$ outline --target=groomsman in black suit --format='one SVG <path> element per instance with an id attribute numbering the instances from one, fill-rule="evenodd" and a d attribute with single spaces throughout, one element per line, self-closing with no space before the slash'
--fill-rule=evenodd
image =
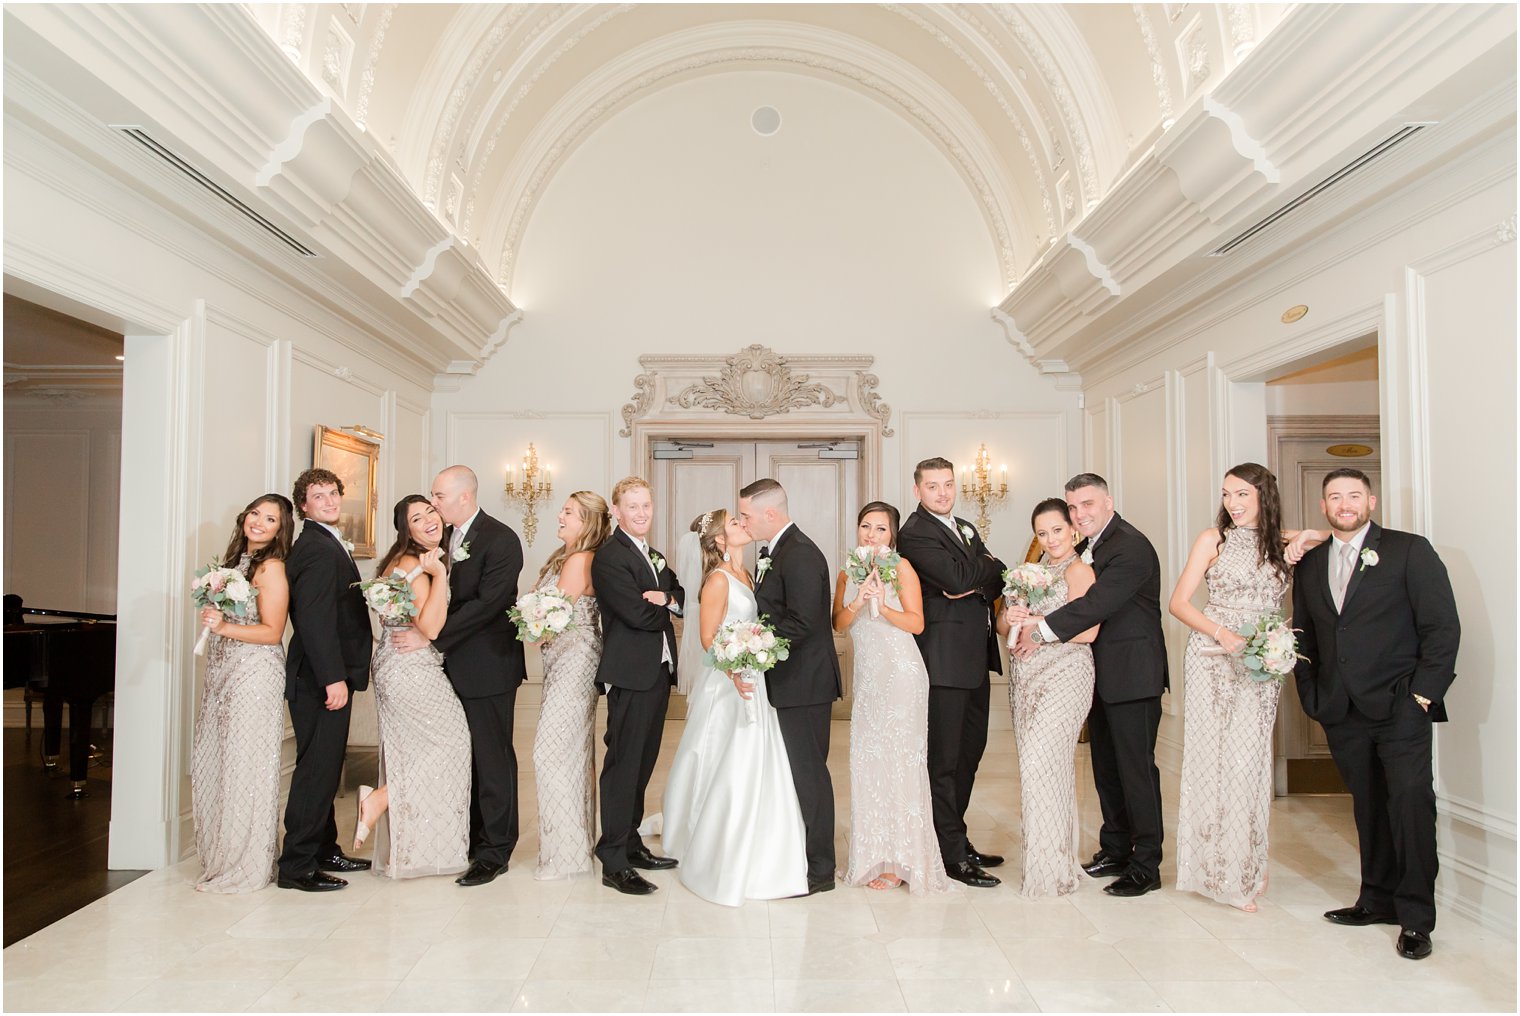
<path id="1" fill-rule="evenodd" d="M 602 884 L 627 894 L 644 895 L 658 888 L 634 869 L 661 870 L 676 867 L 676 859 L 654 855 L 643 843 L 637 829 L 644 815 L 645 794 L 659 753 L 671 685 L 675 683 L 677 648 L 672 618 L 679 615 L 685 594 L 664 557 L 648 545 L 647 536 L 653 520 L 652 490 L 645 480 L 628 476 L 613 487 L 611 509 L 618 528 L 596 551 L 592 563 L 592 578 L 602 616 L 604 643 L 596 683 L 606 688 L 608 711 L 604 765 L 599 784 L 602 833 L 594 850 L 603 868 Z"/>
<path id="2" fill-rule="evenodd" d="M 834 800 L 831 778 L 827 768 L 832 702 L 841 697 L 841 679 L 833 639 L 831 578 L 827 562 L 819 548 L 791 522 L 786 492 L 778 481 L 766 477 L 741 488 L 738 507 L 741 524 L 754 539 L 765 541 L 759 552 L 756 585 L 757 612 L 789 643 L 789 657 L 767 673 L 767 690 L 786 749 L 805 828 L 808 895 L 835 889 Z M 747 698 L 754 685 L 735 681 L 741 695 Z"/>
<path id="3" fill-rule="evenodd" d="M 1323 480 L 1321 507 L 1331 526 L 1333 539 L 1310 550 L 1298 565 L 1293 590 L 1293 622 L 1301 631 L 1296 683 L 1305 712 L 1325 727 L 1331 753 L 1352 795 L 1361 856 L 1361 889 L 1355 905 L 1325 913 L 1327 920 L 1344 925 L 1399 924 L 1398 955 L 1421 960 L 1432 953 L 1430 935 L 1435 925 L 1434 883 L 1437 872 L 1436 811 L 1432 765 L 1432 722 L 1447 720 L 1443 698 L 1453 679 L 1461 629 L 1446 569 L 1426 538 L 1383 528 L 1369 520 L 1376 504 L 1367 475 L 1355 469 L 1336 469 Z"/>
<path id="4" fill-rule="evenodd" d="M 284 818 L 286 834 L 278 864 L 278 886 L 312 892 L 343 889 L 347 881 L 324 873 L 368 870 L 370 861 L 343 856 L 338 844 L 333 802 L 338 787 L 348 739 L 351 695 L 368 687 L 372 634 L 366 603 L 354 584 L 361 580 L 350 551 L 337 527 L 344 487 L 338 476 L 325 469 L 309 469 L 296 478 L 292 500 L 305 523 L 285 563 L 290 590 L 290 618 L 294 631 L 286 658 L 286 690 L 298 751 Z"/>
<path id="5" fill-rule="evenodd" d="M 1024 625 L 1015 653 L 1025 659 L 1043 643 L 1065 641 L 1096 625 L 1102 625 L 1092 646 L 1095 668 L 1095 693 L 1088 721 L 1094 778 L 1103 817 L 1098 852 L 1083 869 L 1092 877 L 1121 876 L 1103 890 L 1112 895 L 1131 898 L 1159 889 L 1163 834 L 1159 773 L 1153 757 L 1161 712 L 1161 695 L 1168 686 L 1168 667 L 1160 617 L 1160 567 L 1151 541 L 1116 513 L 1105 479 L 1088 472 L 1069 479 L 1064 490 L 1073 522 L 1086 539 L 1082 554 L 1096 572 L 1096 581 L 1086 594 L 1036 623 Z M 1015 623 L 1022 622 L 1027 611 L 1015 607 Z"/>
<path id="6" fill-rule="evenodd" d="M 445 671 L 461 702 L 470 733 L 473 762 L 471 805 L 471 865 L 455 882 L 463 887 L 487 884 L 506 870 L 519 835 L 517 762 L 512 741 L 517 688 L 526 678 L 524 651 L 507 612 L 516 603 L 518 581 L 523 563 L 522 545 L 515 531 L 478 508 L 478 479 L 470 468 L 458 464 L 442 470 L 434 480 L 431 500 L 440 517 L 448 524 L 450 600 L 445 625 L 431 644 L 443 655 Z M 414 628 L 392 632 L 394 646 L 404 652 L 419 650 L 430 643 Z"/>
<path id="7" fill-rule="evenodd" d="M 904 523 L 898 537 L 898 550 L 916 569 L 922 585 L 925 620 L 924 632 L 915 636 L 929 675 L 928 765 L 934 820 L 945 869 L 949 876 L 973 887 L 994 887 L 1001 882 L 983 869 L 1003 864 L 1003 856 L 978 852 L 969 842 L 965 820 L 976 773 L 987 743 L 990 700 L 990 671 L 1001 672 L 1001 660 L 992 613 L 1002 587 L 1003 563 L 990 554 L 975 527 L 953 514 L 956 497 L 956 476 L 952 462 L 935 456 L 919 462 L 914 471 L 914 492 L 920 504 Z"/>

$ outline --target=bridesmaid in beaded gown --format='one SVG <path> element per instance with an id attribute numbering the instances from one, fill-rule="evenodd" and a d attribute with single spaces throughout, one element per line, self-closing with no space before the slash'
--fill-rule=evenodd
<path id="1" fill-rule="evenodd" d="M 840 878 L 845 884 L 883 890 L 907 884 L 912 895 L 960 891 L 960 885 L 947 877 L 933 823 L 927 752 L 929 678 L 914 636 L 924 629 L 920 583 L 910 563 L 900 561 L 897 588 L 887 585 L 874 570 L 859 587 L 842 571 L 836 585 L 833 613 L 835 631 L 850 633 L 854 647 L 854 679 L 850 745 L 851 813 L 848 868 Z M 860 545 L 895 547 L 899 516 L 895 507 L 880 501 L 864 505 L 857 518 Z"/>
<path id="2" fill-rule="evenodd" d="M 377 830 L 373 870 L 394 879 L 463 872 L 468 866 L 469 800 L 471 781 L 471 743 L 463 709 L 443 670 L 441 654 L 430 647 L 414 652 L 397 652 L 387 629 L 376 646 L 372 670 L 379 724 L 381 787 L 361 787 L 354 849 L 358 849 L 383 814 L 388 822 Z M 380 563 L 376 575 L 393 574 L 410 582 L 419 611 L 411 625 L 427 639 L 435 638 L 446 619 L 449 590 L 441 543 L 445 525 L 428 499 L 415 493 L 400 500 L 393 511 L 397 539 Z"/>
<path id="3" fill-rule="evenodd" d="M 555 879 L 591 870 L 595 837 L 595 788 L 594 735 L 597 694 L 595 678 L 602 651 L 600 612 L 590 578 L 593 553 L 611 534 L 612 524 L 606 501 L 594 492 L 572 492 L 559 513 L 557 534 L 562 543 L 543 566 L 534 590 L 556 587 L 574 601 L 573 626 L 560 635 L 541 642 L 544 668 L 542 705 L 533 750 L 539 819 L 539 851 L 535 879 Z"/>
<path id="4" fill-rule="evenodd" d="M 1197 538 L 1169 604 L 1169 611 L 1191 629 L 1184 656 L 1184 753 L 1177 834 L 1178 886 L 1248 912 L 1256 912 L 1255 898 L 1266 890 L 1268 829 L 1273 777 L 1272 738 L 1281 685 L 1277 679 L 1254 680 L 1238 655 L 1246 640 L 1235 631 L 1281 609 L 1291 573 L 1282 546 L 1290 534 L 1282 533 L 1280 499 L 1274 475 L 1256 463 L 1244 463 L 1225 474 L 1217 523 Z M 1190 602 L 1201 580 L 1206 582 L 1210 599 L 1201 612 Z"/>
<path id="5" fill-rule="evenodd" d="M 251 616 L 244 620 L 228 617 L 213 607 L 203 608 L 200 622 L 211 629 L 203 694 L 194 733 L 192 753 L 192 812 L 202 873 L 195 889 L 206 892 L 249 893 L 267 886 L 274 878 L 279 815 L 280 756 L 285 724 L 284 704 L 285 656 L 282 643 L 290 595 L 283 565 L 294 535 L 293 504 L 280 494 L 267 494 L 247 506 L 239 516 L 221 564 L 236 566 L 258 591 Z"/>
<path id="6" fill-rule="evenodd" d="M 1078 831 L 1075 786 L 1075 753 L 1080 731 L 1091 707 L 1095 675 L 1090 645 L 1099 631 L 1096 626 L 1065 642 L 1049 645 L 1027 660 L 1010 655 L 1012 669 L 1009 691 L 1020 776 L 1023 859 L 1021 894 L 1031 898 L 1074 893 L 1082 879 L 1082 870 L 1076 852 Z M 1046 597 L 1034 606 L 1043 616 L 1084 595 L 1095 581 L 1094 571 L 1075 552 L 1079 534 L 1071 524 L 1065 499 L 1051 498 L 1040 502 L 1032 512 L 1031 525 L 1044 552 L 1041 559 L 1057 576 Z M 999 611 L 998 632 L 1006 637 L 1012 629 L 1007 611 Z"/>

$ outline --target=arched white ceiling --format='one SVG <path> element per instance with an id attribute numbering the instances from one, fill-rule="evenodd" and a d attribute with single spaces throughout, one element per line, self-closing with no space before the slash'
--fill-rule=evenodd
<path id="1" fill-rule="evenodd" d="M 1281 17 L 1287 5 L 745 4 L 370 4 L 255 5 L 254 14 L 274 40 L 386 147 L 421 198 L 481 257 L 508 290 L 516 251 L 536 198 L 568 153 L 603 119 L 648 90 L 746 65 L 828 77 L 878 99 L 920 129 L 950 159 L 983 212 L 1006 285 L 1015 282 L 1051 243 L 1091 209 L 1179 111 L 1224 76 Z"/>

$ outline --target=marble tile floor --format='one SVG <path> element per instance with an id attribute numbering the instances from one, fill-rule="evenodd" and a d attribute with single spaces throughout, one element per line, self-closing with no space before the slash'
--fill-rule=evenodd
<path id="1" fill-rule="evenodd" d="M 1093 880 L 1069 898 L 1029 902 L 1017 895 L 1018 790 L 1011 732 L 994 729 L 969 819 L 977 847 L 1009 854 L 1000 888 L 918 900 L 904 890 L 841 889 L 809 899 L 749 903 L 735 910 L 708 904 L 681 887 L 676 872 L 651 873 L 661 891 L 649 897 L 621 897 L 590 875 L 548 883 L 531 878 L 536 847 L 532 771 L 523 770 L 524 830 L 510 873 L 488 886 L 463 890 L 444 877 L 396 883 L 363 874 L 338 894 L 311 895 L 271 888 L 243 898 L 194 893 L 195 860 L 152 873 L 3 951 L 5 1011 L 1084 1011 L 1516 1011 L 1516 942 L 1448 912 L 1441 913 L 1434 957 L 1416 964 L 1393 953 L 1394 927 L 1340 928 L 1323 921 L 1321 911 L 1353 902 L 1357 854 L 1348 801 L 1340 798 L 1282 798 L 1274 804 L 1272 884 L 1258 914 L 1248 915 L 1172 889 L 1173 867 L 1163 869 L 1164 890 L 1137 900 L 1114 900 Z M 848 826 L 847 723 L 836 723 L 833 743 L 841 861 Z M 1084 844 L 1091 850 L 1098 821 L 1084 746 L 1079 757 Z M 651 801 L 656 801 L 682 726 L 670 723 Z M 1169 833 L 1175 820 L 1177 777 L 1162 771 Z M 340 824 L 352 828 L 352 794 L 340 800 Z M 518 731 L 519 752 L 527 760 L 531 732 Z"/>

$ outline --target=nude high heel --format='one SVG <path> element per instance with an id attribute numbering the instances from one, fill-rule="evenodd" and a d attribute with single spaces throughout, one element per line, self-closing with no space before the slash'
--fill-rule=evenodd
<path id="1" fill-rule="evenodd" d="M 363 821 L 363 807 L 366 800 L 375 791 L 372 787 L 361 785 L 358 792 L 358 801 L 355 836 L 352 847 L 355 851 L 359 850 L 371 831 L 370 827 Z"/>

